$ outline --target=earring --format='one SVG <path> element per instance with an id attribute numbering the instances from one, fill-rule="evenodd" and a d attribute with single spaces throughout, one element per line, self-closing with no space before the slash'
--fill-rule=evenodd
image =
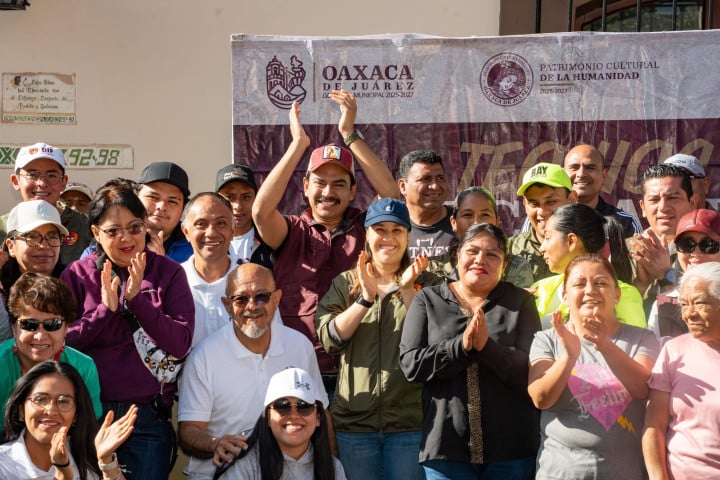
<path id="1" fill-rule="evenodd" d="M 13 354 L 17 355 L 19 350 L 18 349 L 17 345 L 16 343 L 13 347 Z"/>

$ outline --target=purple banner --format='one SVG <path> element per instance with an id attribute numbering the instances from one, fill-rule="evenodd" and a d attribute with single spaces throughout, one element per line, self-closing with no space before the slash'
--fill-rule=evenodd
<path id="1" fill-rule="evenodd" d="M 519 229 L 525 216 L 521 200 L 516 195 L 518 180 L 527 169 L 538 162 L 562 163 L 566 150 L 579 143 L 595 145 L 605 155 L 608 176 L 603 195 L 607 201 L 630 211 L 643 221 L 638 201 L 640 197 L 640 180 L 645 169 L 678 152 L 695 155 L 706 167 L 706 174 L 716 178 L 720 175 L 720 162 L 714 154 L 715 146 L 720 143 L 720 119 L 713 119 L 573 122 L 439 123 L 357 125 L 370 146 L 387 163 L 394 175 L 402 155 L 417 149 L 430 149 L 439 152 L 443 158 L 449 184 L 448 202 L 452 200 L 457 191 L 472 185 L 484 185 L 496 195 L 503 227 L 509 234 Z M 234 162 L 252 166 L 260 183 L 283 154 L 290 141 L 288 126 L 252 125 L 234 125 Z M 307 206 L 302 189 L 302 180 L 311 150 L 320 145 L 342 141 L 335 125 L 305 125 L 312 142 L 288 187 L 280 207 L 283 213 L 297 213 Z M 362 171 L 357 171 L 358 192 L 353 205 L 364 208 L 371 202 L 375 194 Z M 708 197 L 713 205 L 720 196 L 720 186 L 713 183 Z"/>

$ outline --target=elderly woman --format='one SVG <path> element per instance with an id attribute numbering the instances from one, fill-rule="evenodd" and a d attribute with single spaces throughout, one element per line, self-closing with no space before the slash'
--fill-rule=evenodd
<path id="1" fill-rule="evenodd" d="M 642 479 L 645 475 L 642 461 L 640 435 L 645 403 L 648 393 L 647 380 L 658 349 L 657 339 L 649 330 L 620 323 L 615 314 L 615 307 L 620 295 L 617 276 L 609 260 L 597 255 L 580 255 L 571 261 L 565 271 L 563 300 L 569 311 L 569 322 L 564 325 L 561 312 L 556 311 L 552 319 L 552 328 L 537 333 L 531 348 L 528 392 L 534 403 L 541 411 L 541 446 L 538 456 L 537 479 Z"/>
<path id="2" fill-rule="evenodd" d="M 244 450 L 230 463 L 218 468 L 213 478 L 217 479 L 227 472 L 228 479 L 259 480 L 263 479 L 284 480 L 345 480 L 342 464 L 331 455 L 328 427 L 322 400 L 323 395 L 317 389 L 310 374 L 300 368 L 289 368 L 271 376 L 264 400 L 264 409 L 247 441 L 249 447 Z"/>
<path id="3" fill-rule="evenodd" d="M 58 360 L 68 363 L 78 370 L 90 393 L 95 414 L 98 419 L 102 412 L 98 374 L 93 360 L 85 354 L 65 345 L 65 339 L 68 326 L 76 317 L 76 308 L 73 296 L 66 284 L 59 279 L 36 273 L 24 273 L 11 288 L 8 306 L 10 311 L 13 339 L 0 343 L 0 407 L 4 408 L 15 382 L 37 364 L 46 360 Z"/>
<path id="4" fill-rule="evenodd" d="M 16 383 L 9 400 L 5 415 L 2 444 L 0 448 L 0 472 L 4 470 L 13 472 L 13 478 L 48 480 L 80 480 L 99 479 L 102 471 L 106 473 L 108 479 L 119 480 L 124 478 L 115 459 L 114 451 L 130 434 L 136 415 L 136 409 L 132 409 L 123 417 L 113 424 L 113 412 L 109 413 L 98 432 L 88 391 L 79 373 L 69 364 L 50 360 L 38 364 Z"/>
<path id="5" fill-rule="evenodd" d="M 696 209 L 684 215 L 678 223 L 674 240 L 675 249 L 680 267 L 683 272 L 691 266 L 709 262 L 720 262 L 720 215 L 716 211 L 705 209 Z M 688 332 L 687 326 L 681 317 L 681 310 L 678 300 L 679 292 L 677 288 L 659 294 L 652 306 L 648 319 L 648 328 L 653 331 L 660 340 L 664 341 Z"/>
<path id="6" fill-rule="evenodd" d="M 681 280 L 679 289 L 682 317 L 690 332 L 670 340 L 665 344 L 654 367 L 649 381 L 650 393 L 646 411 L 642 445 L 645 464 L 651 479 L 702 479 L 717 478 L 720 466 L 720 384 L 717 373 L 720 356 L 720 262 L 710 262 L 690 267 Z"/>
<path id="7" fill-rule="evenodd" d="M 541 320 L 543 329 L 551 327 L 552 313 L 559 309 L 563 312 L 563 317 L 567 317 L 567 306 L 563 304 L 564 271 L 573 258 L 586 254 L 602 254 L 607 245 L 613 253 L 611 263 L 619 278 L 618 284 L 621 294 L 615 309 L 616 315 L 621 323 L 642 327 L 647 326 L 641 295 L 631 283 L 632 267 L 623 235 L 622 225 L 611 217 L 605 217 L 598 213 L 595 209 L 579 203 L 575 203 L 563 206 L 554 211 L 545 225 L 545 236 L 540 246 L 540 250 L 550 270 L 557 275 L 539 280 L 532 287 L 536 297 L 536 303 Z"/>
<path id="8" fill-rule="evenodd" d="M 145 208 L 133 191 L 123 186 L 114 186 L 100 190 L 91 204 L 89 218 L 92 232 L 97 242 L 97 251 L 69 265 L 61 276 L 80 303 L 80 317 L 68 328 L 67 343 L 95 359 L 98 370 L 104 411 L 113 410 L 121 416 L 135 403 L 138 407 L 138 416 L 133 433 L 118 451 L 119 462 L 128 466 L 128 478 L 154 480 L 168 476 L 176 444 L 175 432 L 169 419 L 174 395 L 177 390 L 175 381 L 162 381 L 155 377 L 155 369 L 146 364 L 146 355 L 141 356 L 134 340 L 138 327 L 163 351 L 177 358 L 184 357 L 190 348 L 194 324 L 194 304 L 184 271 L 180 265 L 172 260 L 146 250 Z"/>
<path id="9" fill-rule="evenodd" d="M 7 299 L 11 287 L 22 274 L 28 272 L 41 273 L 58 277 L 65 266 L 59 262 L 60 254 L 60 248 L 68 231 L 62 224 L 58 210 L 47 202 L 40 200 L 32 200 L 18 203 L 8 215 L 7 226 L 8 233 L 3 245 L 3 250 L 7 252 L 9 257 L 0 269 L 0 293 L 1 299 L 7 306 Z M 5 332 L 3 328 L 3 317 L 6 312 L 0 312 L 0 341 L 9 338 L 9 332 Z"/>
<path id="10" fill-rule="evenodd" d="M 450 222 L 455 235 L 448 252 L 440 256 L 431 258 L 428 270 L 456 280 L 457 276 L 456 264 L 458 244 L 459 240 L 470 226 L 477 223 L 488 223 L 500 227 L 500 219 L 498 215 L 496 199 L 488 189 L 478 186 L 471 186 L 458 193 L 454 201 Z M 503 280 L 524 288 L 530 287 L 533 282 L 532 269 L 529 263 L 523 257 L 517 256 L 507 263 L 503 275 Z"/>
<path id="11" fill-rule="evenodd" d="M 423 479 L 423 472 L 418 463 L 422 422 L 421 385 L 407 381 L 398 365 L 400 335 L 408 308 L 420 284 L 429 285 L 440 283 L 442 277 L 422 273 L 428 264 L 427 257 L 420 255 L 411 264 L 407 250 L 411 225 L 408 210 L 404 203 L 392 198 L 384 198 L 371 203 L 366 216 L 366 248 L 360 255 L 357 267 L 336 277 L 327 293 L 319 303 L 316 317 L 320 341 L 328 353 L 340 355 L 340 371 L 331 410 L 340 459 L 350 480 L 371 478 L 398 479 Z"/>
<path id="12" fill-rule="evenodd" d="M 408 380 L 423 383 L 423 423 L 420 459 L 427 479 L 532 479 L 539 438 L 537 413 L 526 392 L 528 354 L 533 336 L 539 327 L 539 320 L 532 296 L 526 291 L 501 280 L 506 258 L 506 235 L 498 228 L 486 222 L 468 227 L 461 239 L 457 255 L 458 280 L 423 289 L 416 296 L 407 314 L 400 344 L 400 365 Z"/>

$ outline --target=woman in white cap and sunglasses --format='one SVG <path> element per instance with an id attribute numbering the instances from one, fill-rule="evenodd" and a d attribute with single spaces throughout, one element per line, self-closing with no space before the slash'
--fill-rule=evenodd
<path id="1" fill-rule="evenodd" d="M 247 441 L 249 447 L 230 463 L 218 468 L 214 476 L 216 480 L 226 473 L 226 478 L 252 480 L 268 479 L 279 480 L 346 480 L 341 463 L 331 454 L 325 413 L 321 397 L 310 375 L 302 369 L 289 368 L 271 376 L 264 402 L 264 409 Z"/>

